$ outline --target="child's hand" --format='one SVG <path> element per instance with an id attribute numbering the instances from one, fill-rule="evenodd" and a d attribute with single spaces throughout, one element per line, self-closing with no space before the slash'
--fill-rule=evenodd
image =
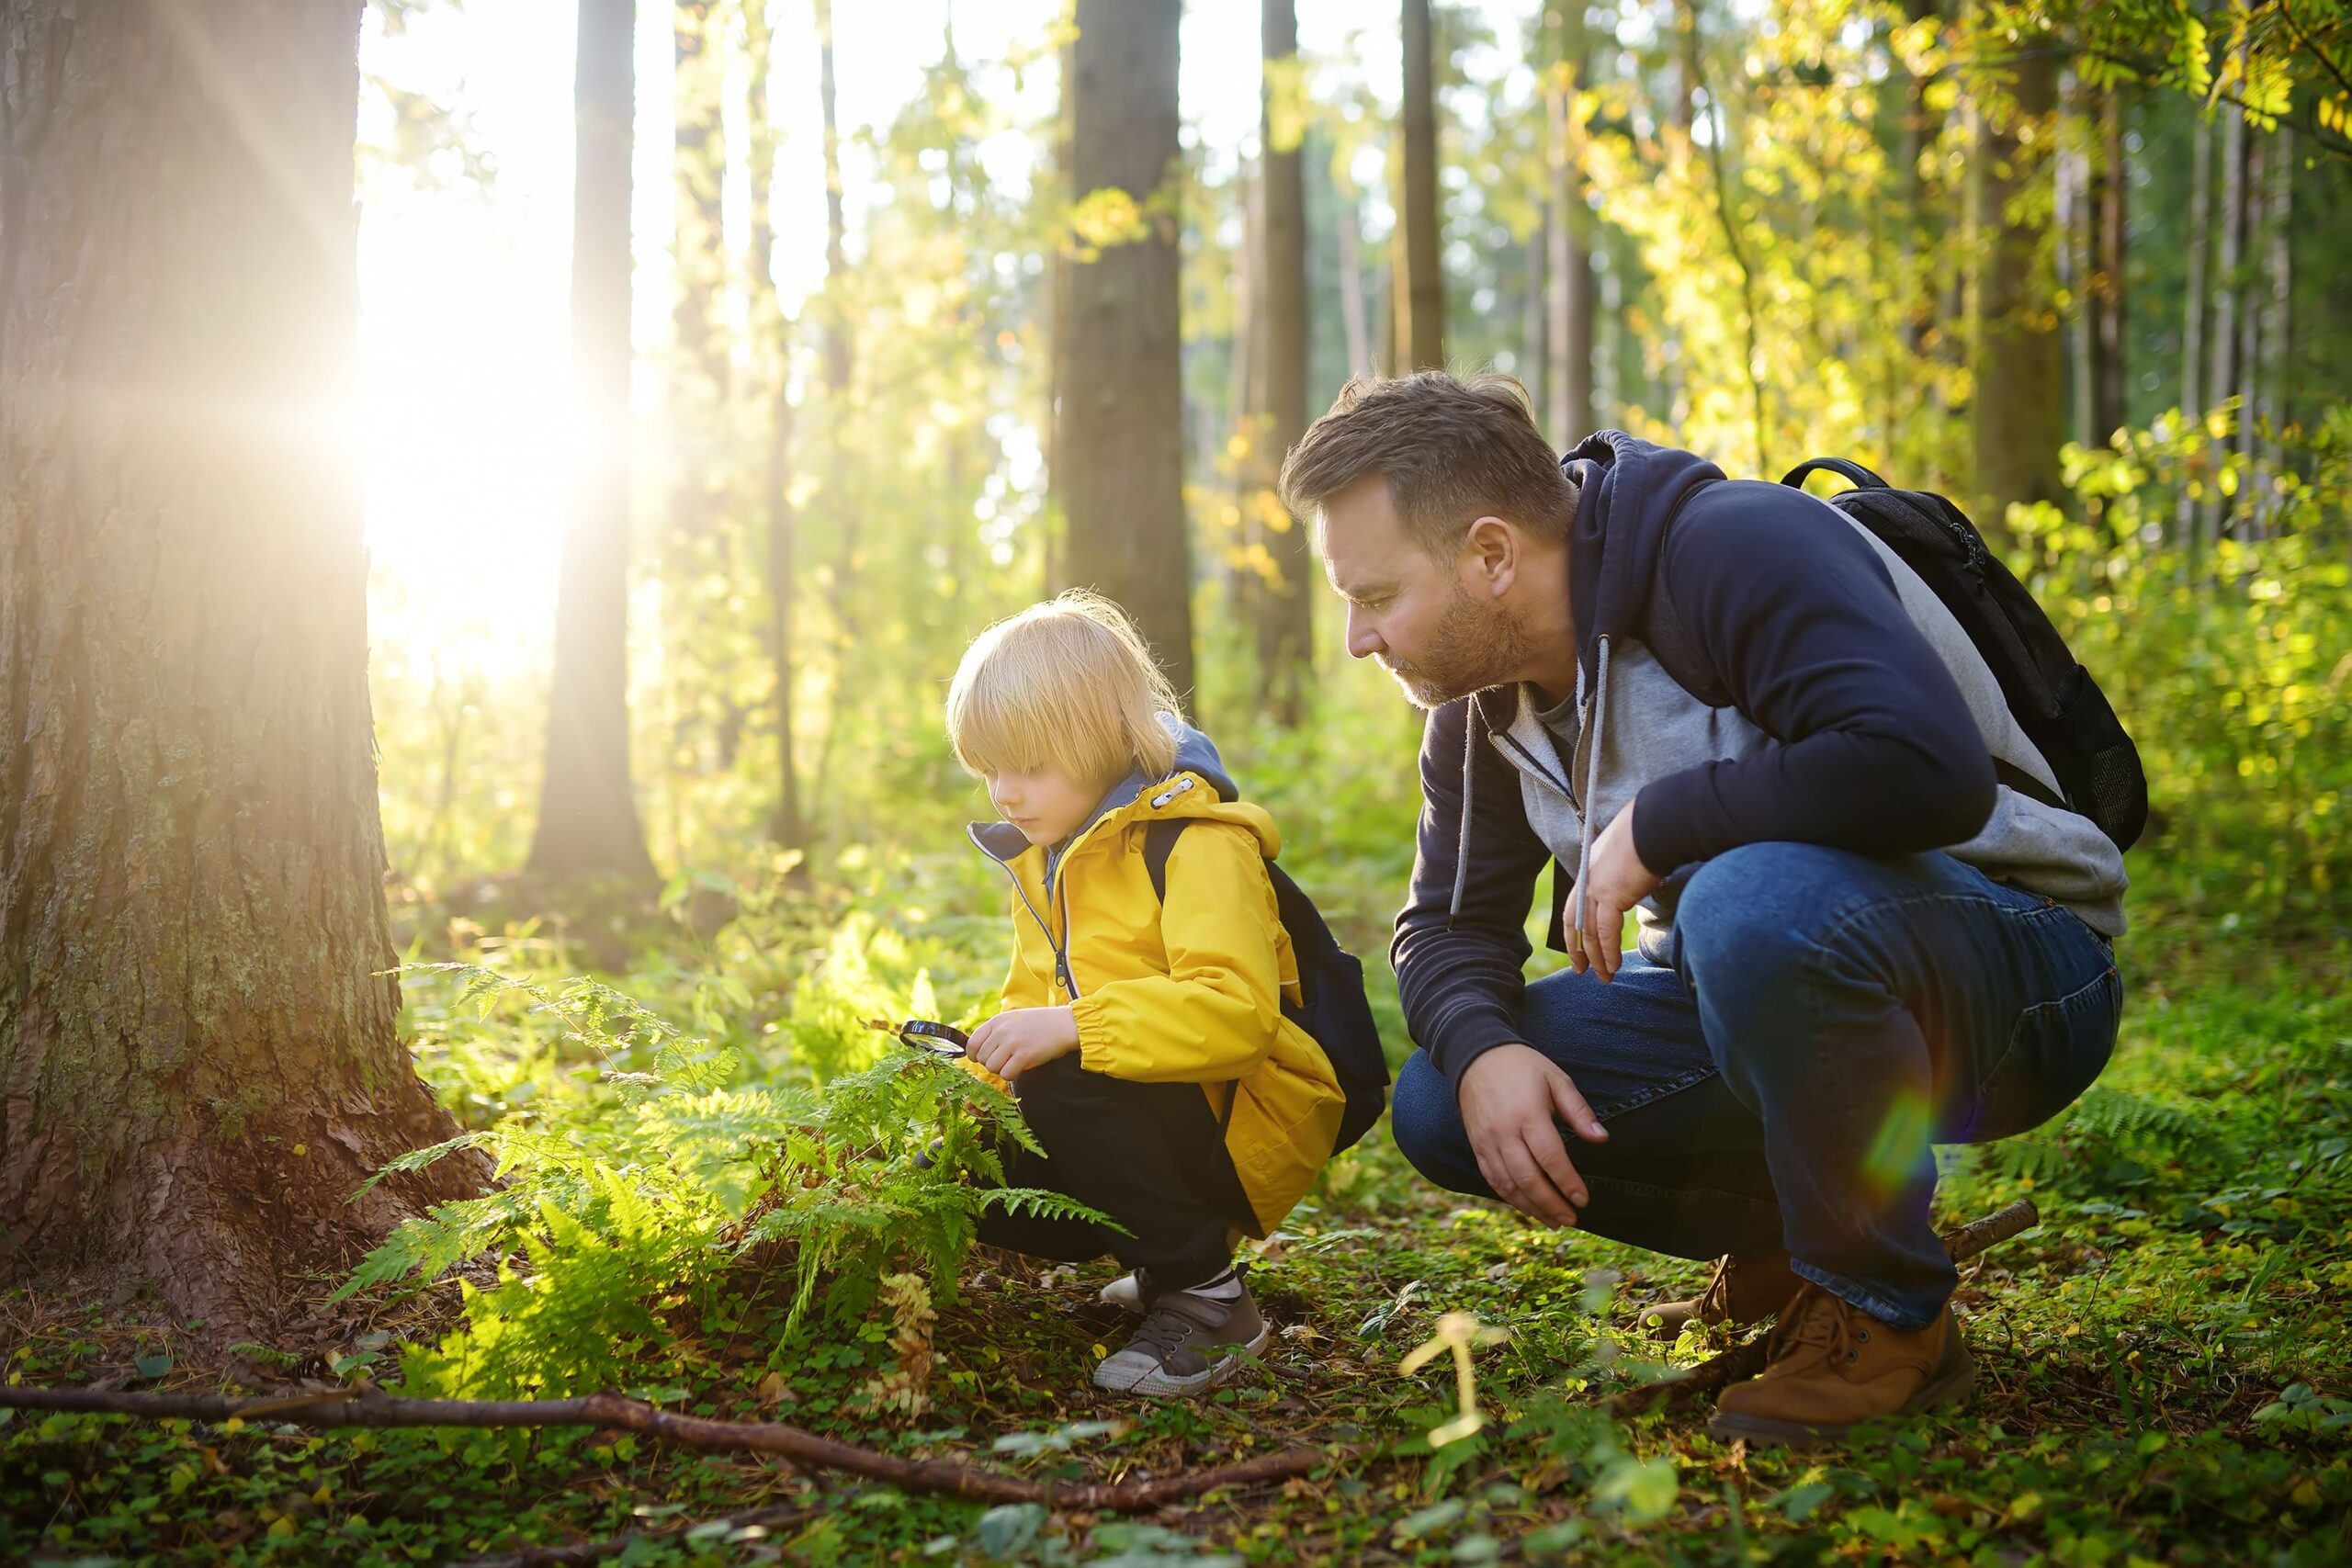
<path id="1" fill-rule="evenodd" d="M 1022 1073 L 1075 1050 L 1079 1044 L 1078 1030 L 1069 1006 L 1011 1009 L 984 1021 L 972 1032 L 967 1049 L 967 1055 L 1008 1080 L 1017 1079 Z"/>

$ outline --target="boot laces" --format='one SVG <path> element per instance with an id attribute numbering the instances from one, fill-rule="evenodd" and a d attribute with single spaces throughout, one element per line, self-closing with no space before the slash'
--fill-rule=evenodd
<path id="1" fill-rule="evenodd" d="M 1790 1312 L 1783 1314 L 1768 1344 L 1768 1358 L 1774 1362 L 1785 1359 L 1801 1348 L 1819 1348 L 1833 1364 L 1851 1361 L 1857 1358 L 1856 1343 L 1869 1339 L 1869 1329 L 1859 1323 L 1861 1312 L 1818 1286 L 1808 1282 Z"/>

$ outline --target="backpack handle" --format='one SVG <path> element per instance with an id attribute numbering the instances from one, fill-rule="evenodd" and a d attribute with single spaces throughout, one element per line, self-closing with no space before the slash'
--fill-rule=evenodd
<path id="1" fill-rule="evenodd" d="M 1802 490 L 1807 478 L 1815 471 L 1828 471 L 1842 477 L 1860 489 L 1889 489 L 1887 483 L 1872 471 L 1851 460 L 1839 457 L 1818 457 L 1801 464 L 1782 478 L 1781 484 Z"/>

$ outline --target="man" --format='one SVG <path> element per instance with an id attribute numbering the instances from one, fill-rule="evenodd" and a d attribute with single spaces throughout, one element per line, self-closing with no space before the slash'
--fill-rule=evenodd
<path id="1" fill-rule="evenodd" d="M 1715 1434 L 1808 1446 L 1841 1438 L 1860 1422 L 1963 1398 L 1973 1370 L 1948 1303 L 1956 1275 L 1930 1224 L 1935 1143 L 1983 1141 L 2026 1130 L 2071 1103 L 2108 1061 L 2121 1004 L 2111 942 L 2123 930 L 2121 856 L 2095 824 L 2059 807 L 2051 769 L 2010 716 L 1992 671 L 1929 588 L 1856 523 L 1793 488 L 1727 479 L 1702 457 L 1606 432 L 1555 459 L 1514 382 L 1431 374 L 1351 383 L 1287 458 L 1283 494 L 1295 515 L 1315 520 L 1353 657 L 1376 657 L 1426 710 L 1417 862 L 1391 952 L 1416 1052 L 1399 1076 L 1393 1110 L 1396 1142 L 1423 1175 L 1453 1190 L 1498 1197 L 1543 1220 L 1718 1265 L 1702 1297 L 1656 1310 L 1657 1326 L 1778 1320 L 1765 1372 L 1720 1397 Z M 1539 870 L 1553 863 L 1552 945 L 1571 954 L 1570 969 L 1527 985 L 1525 925 Z M 1622 952 L 1626 913 L 1639 919 L 1637 952 Z"/>

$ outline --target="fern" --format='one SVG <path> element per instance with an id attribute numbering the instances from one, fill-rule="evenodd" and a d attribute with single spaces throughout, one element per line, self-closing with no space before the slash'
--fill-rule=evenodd
<path id="1" fill-rule="evenodd" d="M 442 1204 L 400 1228 L 361 1262 L 338 1296 L 496 1261 L 494 1274 L 460 1280 L 463 1325 L 434 1347 L 411 1347 L 401 1364 L 409 1386 L 480 1394 L 557 1393 L 643 1380 L 649 1363 L 683 1353 L 690 1319 L 711 1314 L 730 1292 L 785 1269 L 792 1287 L 777 1348 L 804 1335 L 821 1287 L 828 1322 L 874 1304 L 886 1275 L 920 1269 L 928 1300 L 949 1295 L 981 1214 L 995 1210 L 1107 1223 L 1096 1213 L 1054 1191 L 1005 1189 L 1002 1147 L 1038 1147 L 1009 1095 L 951 1064 L 894 1050 L 855 1067 L 840 1053 L 821 1087 L 746 1083 L 742 1055 L 682 1030 L 605 983 L 579 978 L 541 986 L 473 964 L 424 966 L 458 983 L 452 1012 L 469 1009 L 482 1024 L 519 1002 L 526 1034 L 552 1022 L 548 1100 L 388 1166 L 378 1177 L 424 1167 L 462 1146 L 491 1153 L 503 1184 L 480 1197 Z M 593 1075 L 557 1071 L 565 1061 L 594 1065 Z M 874 1034 L 859 1026 L 857 1049 L 871 1054 Z"/>

